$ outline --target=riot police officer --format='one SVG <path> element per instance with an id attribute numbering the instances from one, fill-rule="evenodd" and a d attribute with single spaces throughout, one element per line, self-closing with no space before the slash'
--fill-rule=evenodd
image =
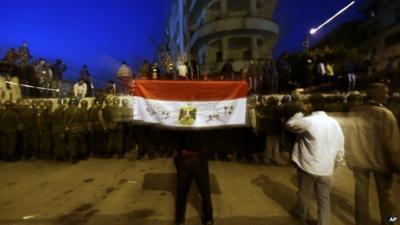
<path id="1" fill-rule="evenodd" d="M 66 135 L 65 131 L 66 127 L 66 123 L 65 112 L 67 104 L 67 100 L 65 99 L 59 99 L 57 103 L 58 103 L 58 105 L 54 112 L 53 116 L 52 137 L 53 142 L 54 146 L 54 150 L 55 158 L 58 160 L 64 160 L 67 158 L 66 139 Z"/>
<path id="2" fill-rule="evenodd" d="M 129 106 L 129 100 L 127 99 L 123 99 L 122 102 L 121 114 L 122 120 L 124 127 L 124 136 L 123 138 L 124 142 L 123 146 L 124 152 L 128 152 L 134 148 L 135 146 L 135 141 L 133 125 L 133 110 L 134 109 Z"/>
<path id="3" fill-rule="evenodd" d="M 75 98 L 71 98 L 69 102 L 69 108 L 65 112 L 66 123 L 67 145 L 68 152 L 73 164 L 74 163 L 77 163 L 80 159 L 86 155 L 86 149 L 84 137 L 84 133 L 85 129 L 84 124 L 85 123 L 84 119 L 84 115 L 82 115 L 81 111 L 78 107 L 78 102 Z"/>
<path id="4" fill-rule="evenodd" d="M 35 110 L 30 106 L 30 102 L 27 100 L 23 100 L 25 101 L 22 101 L 21 105 L 18 110 L 21 121 L 20 122 L 20 141 L 19 139 L 20 145 L 20 153 L 23 159 L 29 159 L 33 154 L 32 150 L 34 149 L 32 137 L 32 133 L 35 126 Z"/>
<path id="5" fill-rule="evenodd" d="M 6 161 L 11 161 L 15 160 L 16 155 L 15 155 L 17 140 L 17 136 L 18 126 L 19 120 L 18 115 L 13 108 L 13 105 L 11 101 L 7 101 L 4 103 L 5 109 L 0 118 L 1 142 L 2 147 L 3 151 L 3 156 Z"/>
<path id="6" fill-rule="evenodd" d="M 100 99 L 95 99 L 91 108 L 89 112 L 89 128 L 90 142 L 88 147 L 93 155 L 98 157 L 102 157 L 106 156 L 106 143 L 107 145 L 106 138 L 106 132 L 107 128 L 104 119 L 103 115 L 102 102 Z"/>
<path id="7" fill-rule="evenodd" d="M 89 130 L 89 104 L 87 100 L 86 99 L 82 99 L 81 102 L 80 112 L 82 116 L 84 129 L 84 134 L 85 146 L 89 146 L 90 139 Z M 86 159 L 91 155 L 90 148 L 86 147 L 86 151 L 85 155 L 82 156 L 83 159 Z"/>
<path id="8" fill-rule="evenodd" d="M 122 111 L 122 109 L 120 105 L 120 99 L 116 96 L 113 101 L 113 105 L 111 108 L 111 112 L 112 120 L 114 124 L 114 128 L 112 134 L 111 143 L 109 143 L 112 152 L 117 155 L 118 158 L 122 158 L 124 154 L 123 144 L 124 134 L 124 121 Z"/>
<path id="9" fill-rule="evenodd" d="M 53 157 L 53 151 L 52 134 L 51 136 L 53 121 L 53 114 L 54 116 L 53 109 L 53 102 L 50 100 L 46 100 L 44 104 L 44 126 L 42 132 L 42 139 L 41 137 L 43 156 L 44 158 L 48 159 Z"/>
<path id="10" fill-rule="evenodd" d="M 113 100 L 109 98 L 108 97 L 105 101 L 105 107 L 103 108 L 103 112 L 104 122 L 107 130 L 106 133 L 106 140 L 105 155 L 106 157 L 110 157 L 114 155 L 113 149 L 114 149 L 112 145 L 113 145 L 114 133 L 115 126 L 116 126 L 113 120 L 112 110 L 113 104 L 112 106 Z"/>

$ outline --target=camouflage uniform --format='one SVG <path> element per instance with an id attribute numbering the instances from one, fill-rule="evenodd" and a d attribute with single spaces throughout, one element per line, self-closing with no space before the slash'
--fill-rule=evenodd
<path id="1" fill-rule="evenodd" d="M 113 105 L 110 109 L 111 109 L 111 118 L 113 126 L 112 130 L 108 144 L 108 148 L 111 149 L 111 152 L 118 155 L 118 157 L 122 157 L 124 153 L 123 149 L 124 129 L 124 122 L 122 116 L 122 109 L 120 106 L 120 99 L 118 98 L 114 98 Z"/>
<path id="2" fill-rule="evenodd" d="M 42 131 L 41 142 L 43 157 L 48 159 L 53 157 L 53 151 L 52 134 L 53 116 L 54 114 L 52 110 L 53 104 L 50 100 L 46 101 L 45 100 L 44 113 L 44 126 Z"/>
<path id="3" fill-rule="evenodd" d="M 112 143 L 113 145 L 114 132 L 115 126 L 116 126 L 113 120 L 112 113 L 112 100 L 110 99 L 106 99 L 105 102 L 105 106 L 103 109 L 103 116 L 105 125 L 107 130 L 106 133 L 106 142 L 105 155 L 106 157 L 110 157 L 113 156 L 114 152 L 112 151 L 113 149 Z"/>
<path id="4" fill-rule="evenodd" d="M 89 129 L 90 139 L 89 148 L 92 154 L 99 157 L 105 156 L 106 152 L 106 143 L 107 145 L 106 138 L 107 138 L 106 133 L 106 126 L 104 122 L 102 105 L 100 100 L 96 99 L 94 103 L 89 112 Z"/>
<path id="5" fill-rule="evenodd" d="M 86 151 L 85 155 L 81 156 L 84 158 L 82 159 L 87 159 L 89 157 L 91 153 L 87 146 L 89 146 L 90 140 L 90 136 L 88 131 L 89 129 L 89 116 L 88 101 L 86 100 L 81 100 L 81 109 L 80 107 L 81 114 L 83 118 L 84 133 L 84 137 L 86 149 Z"/>
<path id="6" fill-rule="evenodd" d="M 17 139 L 17 135 L 19 120 L 18 115 L 12 107 L 13 107 L 12 103 L 11 101 L 7 101 L 4 103 L 5 109 L 0 118 L 0 122 L 1 138 L 2 138 L 1 143 L 3 151 L 3 158 L 9 161 L 16 159 L 15 158 Z"/>
<path id="7" fill-rule="evenodd" d="M 67 149 L 71 158 L 73 163 L 77 163 L 82 156 L 83 158 L 86 154 L 86 149 L 84 136 L 85 128 L 84 123 L 85 125 L 85 117 L 82 112 L 77 106 L 78 103 L 76 99 L 71 99 L 69 102 L 69 108 L 65 112 L 66 123 L 67 145 Z"/>
<path id="8" fill-rule="evenodd" d="M 35 113 L 34 109 L 30 107 L 30 102 L 26 100 L 21 103 L 21 104 L 18 108 L 18 113 L 21 120 L 20 122 L 19 131 L 19 152 L 21 155 L 23 159 L 29 159 L 32 155 L 33 154 L 32 149 L 33 151 L 32 130 L 34 129 L 35 125 Z"/>
<path id="9" fill-rule="evenodd" d="M 34 154 L 36 158 L 42 158 L 47 156 L 46 154 L 50 144 L 48 142 L 46 139 L 48 135 L 45 133 L 49 133 L 48 132 L 44 130 L 47 128 L 47 109 L 45 103 L 46 102 L 42 100 L 38 102 L 37 103 L 37 107 L 35 110 L 35 123 L 32 134 L 34 149 Z"/>
<path id="10" fill-rule="evenodd" d="M 135 146 L 135 141 L 133 125 L 133 108 L 129 107 L 129 101 L 125 98 L 122 102 L 121 115 L 124 126 L 124 142 L 123 146 L 124 152 L 128 152 L 134 148 Z"/>
<path id="11" fill-rule="evenodd" d="M 65 99 L 62 99 L 58 100 L 58 106 L 54 112 L 53 116 L 52 137 L 53 142 L 54 146 L 54 150 L 55 158 L 58 160 L 64 160 L 67 158 L 66 139 L 66 135 L 65 131 L 66 127 L 66 120 L 65 115 L 66 105 L 67 101 Z"/>
<path id="12" fill-rule="evenodd" d="M 32 100 L 31 105 L 32 121 L 32 128 L 31 132 L 26 135 L 30 135 L 32 149 L 31 151 L 32 155 L 36 158 L 40 158 L 41 150 L 40 133 L 41 133 L 40 129 L 38 125 L 42 121 L 41 114 L 42 116 L 41 111 L 39 108 L 39 102 L 36 100 Z M 26 119 L 29 119 L 29 115 L 28 118 Z"/>

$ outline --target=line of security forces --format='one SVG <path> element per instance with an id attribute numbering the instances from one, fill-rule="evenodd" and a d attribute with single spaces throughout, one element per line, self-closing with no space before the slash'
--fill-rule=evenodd
<path id="1" fill-rule="evenodd" d="M 157 156 L 172 156 L 175 146 L 172 140 L 176 138 L 173 132 L 163 132 L 145 124 L 141 124 L 133 120 L 133 110 L 130 106 L 128 99 L 113 98 L 95 99 L 90 107 L 88 101 L 84 99 L 79 102 L 77 99 L 59 99 L 55 110 L 53 110 L 53 102 L 49 100 L 18 100 L 15 104 L 10 101 L 0 102 L 0 159 L 10 161 L 22 159 L 46 159 L 69 160 L 75 163 L 91 156 L 106 158 L 123 158 L 126 153 L 136 148 L 138 152 L 137 158 L 141 159 L 147 154 L 149 159 L 153 159 Z M 229 160 L 233 158 L 226 156 L 232 152 L 231 148 L 237 148 L 236 160 L 258 161 L 267 164 L 271 163 L 284 164 L 280 157 L 280 152 L 290 152 L 296 136 L 283 129 L 284 122 L 297 112 L 302 111 L 307 112 L 307 101 L 297 94 L 284 96 L 280 100 L 277 96 L 259 97 L 249 102 L 251 110 L 247 113 L 254 112 L 252 118 L 255 122 L 249 132 L 238 132 L 231 136 L 224 133 L 214 133 L 209 138 L 212 143 L 211 150 L 218 147 L 218 151 L 208 151 L 209 159 Z M 346 97 L 339 95 L 326 95 L 326 112 L 345 112 L 356 105 L 362 103 L 362 96 L 357 91 Z M 400 96 L 396 95 L 391 98 L 387 106 L 400 122 Z M 225 147 L 226 143 L 241 139 L 245 139 L 245 144 L 230 146 L 228 150 L 219 149 Z M 227 142 L 223 140 L 231 139 Z"/>
<path id="2" fill-rule="evenodd" d="M 22 159 L 45 159 L 70 160 L 74 163 L 86 159 L 90 156 L 103 157 L 116 157 L 121 158 L 128 150 L 133 148 L 134 142 L 132 137 L 131 126 L 133 119 L 133 110 L 129 106 L 129 100 L 125 99 L 121 101 L 118 97 L 105 99 L 103 107 L 103 101 L 99 99 L 95 99 L 92 106 L 89 109 L 89 102 L 84 99 L 80 101 L 80 107 L 77 99 L 71 98 L 67 103 L 67 99 L 59 99 L 57 107 L 53 111 L 53 102 L 49 100 L 18 100 L 14 105 L 10 100 L 0 104 L 0 157 L 5 160 L 10 161 Z"/>

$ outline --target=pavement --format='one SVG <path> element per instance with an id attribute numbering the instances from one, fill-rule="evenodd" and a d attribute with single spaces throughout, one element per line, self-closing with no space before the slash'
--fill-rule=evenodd
<path id="1" fill-rule="evenodd" d="M 124 159 L 91 159 L 74 164 L 51 161 L 25 161 L 9 163 L 0 162 L 0 225 L 132 225 L 174 225 L 175 171 L 172 160 L 167 158 L 159 158 L 154 160 L 142 160 L 132 161 Z M 296 199 L 296 169 L 289 167 L 282 167 L 233 162 L 210 161 L 212 199 L 216 225 L 296 225 L 300 223 L 287 212 L 294 207 Z M 354 181 L 351 173 L 347 168 L 339 166 L 335 171 L 333 188 L 331 193 L 332 211 L 332 225 L 354 225 Z M 199 214 L 201 208 L 199 196 L 194 185 L 192 185 L 186 215 L 186 225 L 201 225 Z M 375 188 L 371 188 L 370 206 L 371 216 L 377 225 L 379 216 L 378 203 Z M 397 176 L 393 188 L 395 203 L 400 202 L 400 180 Z M 314 200 L 310 210 L 310 219 L 316 219 L 316 205 Z"/>

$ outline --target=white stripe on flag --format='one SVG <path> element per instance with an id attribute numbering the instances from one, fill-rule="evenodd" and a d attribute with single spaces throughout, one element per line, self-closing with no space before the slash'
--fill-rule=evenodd
<path id="1" fill-rule="evenodd" d="M 135 96 L 133 100 L 134 104 L 134 120 L 137 120 L 152 123 L 157 123 L 168 126 L 183 127 L 208 127 L 228 125 L 244 125 L 246 120 L 246 98 L 242 98 L 218 101 L 172 101 L 147 99 L 142 97 Z M 179 119 L 186 116 L 193 118 L 193 114 L 196 118 L 187 124 L 184 123 Z"/>

